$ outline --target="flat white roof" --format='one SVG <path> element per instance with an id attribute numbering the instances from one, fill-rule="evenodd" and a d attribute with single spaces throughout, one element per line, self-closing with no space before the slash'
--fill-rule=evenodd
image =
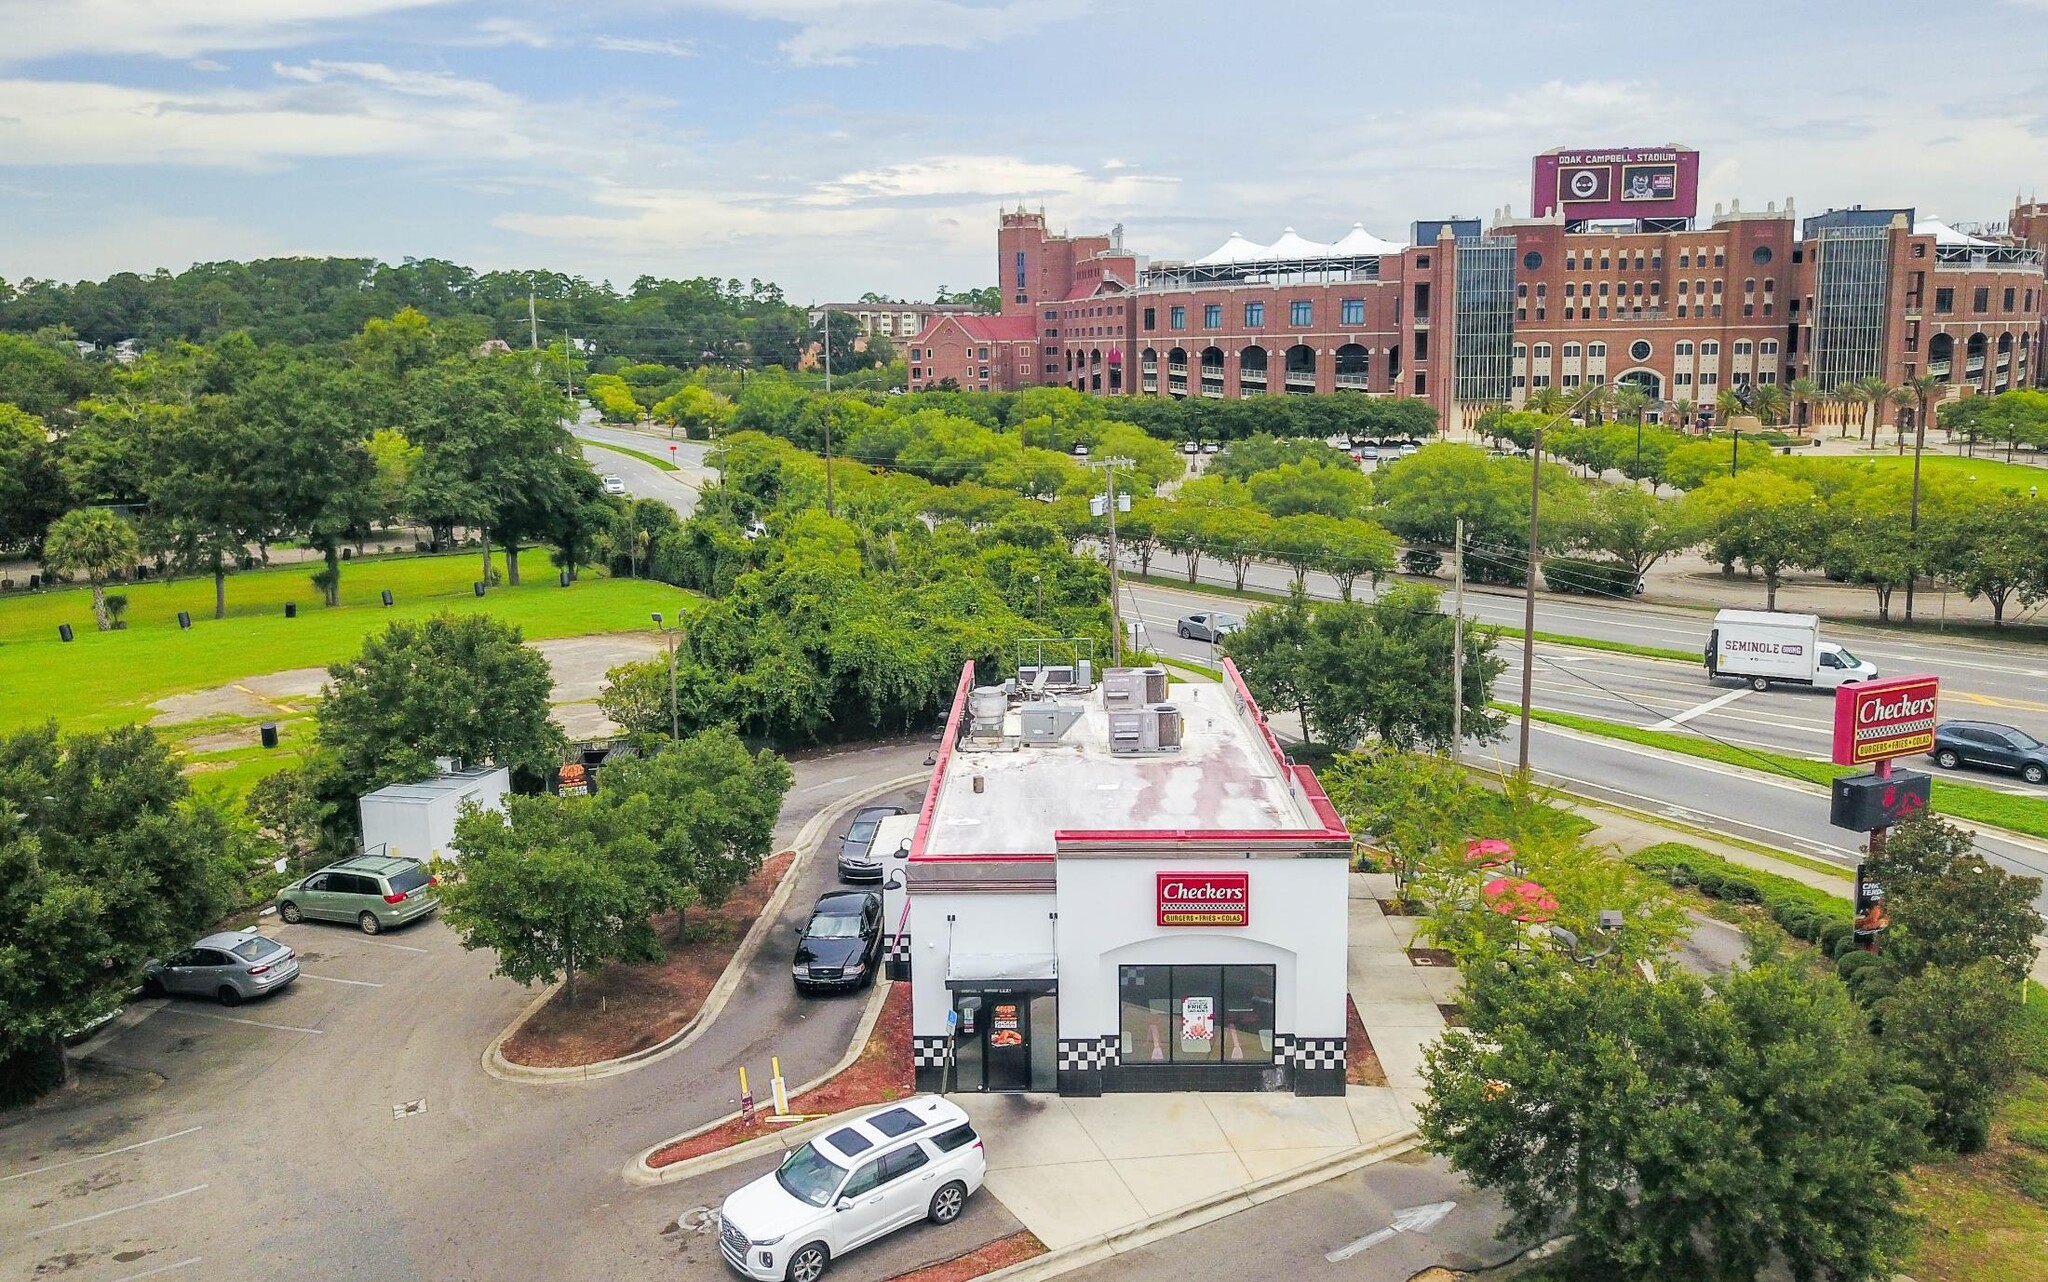
<path id="1" fill-rule="evenodd" d="M 480 767 L 445 774 L 416 783 L 387 785 L 363 796 L 362 800 L 383 800 L 406 801 L 431 800 L 469 790 L 478 783 L 500 772 L 505 767 Z"/>
<path id="2" fill-rule="evenodd" d="M 993 751 L 966 750 L 956 741 L 945 767 L 922 856 L 1054 854 L 1056 831 L 1270 831 L 1322 829 L 1326 826 L 1275 757 L 1250 710 L 1225 685 L 1200 681 L 1171 684 L 1168 701 L 1183 713 L 1183 738 L 1180 750 L 1151 754 L 1112 753 L 1102 689 L 1058 700 L 1082 706 L 1085 714 L 1054 744 Z M 973 789 L 977 775 L 984 781 L 980 793 Z"/>

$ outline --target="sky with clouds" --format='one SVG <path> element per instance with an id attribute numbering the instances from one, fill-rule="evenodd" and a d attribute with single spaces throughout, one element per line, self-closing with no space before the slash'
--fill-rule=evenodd
<path id="1" fill-rule="evenodd" d="M 1289 224 L 1311 239 L 1335 239 L 1355 222 L 1399 240 L 1413 218 L 1528 210 L 1529 156 L 1548 147 L 1688 144 L 1703 151 L 1702 203 L 1795 199 L 1805 213 L 1840 204 L 1907 205 L 1956 221 L 2003 219 L 2014 194 L 2048 186 L 2048 0 L 1984 0 L 1937 10 L 1885 0 L 1522 3 L 1343 0 L 492 0 L 0 0 L 0 278 L 80 278 L 209 260 L 303 253 L 449 258 L 483 269 L 549 268 L 625 283 L 642 274 L 773 279 L 796 301 L 879 292 L 906 297 L 994 281 L 993 220 L 1003 204 L 1043 205 L 1055 230 L 1100 231 L 1121 220 L 1131 248 L 1162 258 L 1204 253 L 1234 230 L 1267 241 Z"/>

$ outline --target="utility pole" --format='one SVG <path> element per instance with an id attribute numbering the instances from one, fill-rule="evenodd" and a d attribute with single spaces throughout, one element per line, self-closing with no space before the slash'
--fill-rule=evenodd
<path id="1" fill-rule="evenodd" d="M 535 293 L 530 286 L 529 296 L 530 350 L 537 351 L 538 347 L 538 332 Z"/>
<path id="2" fill-rule="evenodd" d="M 1915 412 L 1914 464 L 1912 480 L 1909 542 L 1913 552 L 1913 562 L 1909 567 L 1904 610 L 1905 622 L 1910 624 L 1914 619 L 1915 585 L 1918 575 L 1918 556 L 1919 550 L 1918 533 L 1921 490 L 1921 463 L 1925 437 L 1925 415 Z"/>
<path id="3" fill-rule="evenodd" d="M 836 515 L 833 498 L 832 457 L 832 379 L 830 341 L 830 310 L 828 304 L 823 310 L 823 350 L 826 400 L 824 408 L 825 482 L 825 499 L 828 515 Z"/>
<path id="4" fill-rule="evenodd" d="M 1454 549 L 1454 651 L 1452 663 L 1454 700 L 1452 712 L 1452 736 L 1450 756 L 1453 764 L 1460 763 L 1462 746 L 1462 711 L 1464 664 L 1463 642 L 1464 632 L 1463 598 L 1464 594 L 1464 575 L 1463 560 L 1465 523 L 1461 516 L 1456 523 Z"/>
<path id="5" fill-rule="evenodd" d="M 1122 667 L 1123 629 L 1120 606 L 1120 558 L 1117 538 L 1116 519 L 1120 498 L 1115 480 L 1118 469 L 1128 470 L 1134 466 L 1133 461 L 1122 456 L 1090 461 L 1088 466 L 1106 472 L 1106 487 L 1103 501 L 1108 524 L 1108 552 L 1111 582 L 1111 597 L 1110 602 L 1112 629 L 1111 666 Z"/>

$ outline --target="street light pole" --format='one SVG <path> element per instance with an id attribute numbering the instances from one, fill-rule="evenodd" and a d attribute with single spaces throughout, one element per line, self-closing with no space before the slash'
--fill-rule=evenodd
<path id="1" fill-rule="evenodd" d="M 1904 614 L 1907 624 L 1913 621 L 1915 583 L 1918 573 L 1918 531 L 1921 490 L 1921 464 L 1925 438 L 1925 414 L 1916 413 L 1910 517 L 1910 534 L 1909 541 L 1914 558 L 1908 569 Z"/>
<path id="2" fill-rule="evenodd" d="M 1134 466 L 1133 461 L 1119 456 L 1091 461 L 1089 467 L 1102 469 L 1106 473 L 1105 514 L 1108 524 L 1108 551 L 1111 587 L 1110 607 L 1112 628 L 1111 659 L 1113 667 L 1121 667 L 1123 660 L 1123 631 L 1120 602 L 1120 559 L 1116 523 L 1119 498 L 1115 477 L 1119 468 L 1127 469 Z"/>
<path id="3" fill-rule="evenodd" d="M 830 310 L 828 304 L 823 310 L 823 346 L 826 401 L 824 406 L 825 486 L 825 504 L 829 515 L 836 515 L 833 498 L 832 453 L 832 379 L 830 341 Z"/>
<path id="4" fill-rule="evenodd" d="M 1464 622 L 1463 611 L 1464 589 L 1464 521 L 1461 516 L 1456 523 L 1454 545 L 1454 651 L 1452 661 L 1453 684 L 1452 733 L 1450 757 L 1454 764 L 1460 763 L 1463 732 Z"/>

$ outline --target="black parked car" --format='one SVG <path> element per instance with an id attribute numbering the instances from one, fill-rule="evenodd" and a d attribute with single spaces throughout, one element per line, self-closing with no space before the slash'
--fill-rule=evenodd
<path id="1" fill-rule="evenodd" d="M 2017 773 L 2029 783 L 2038 784 L 2048 781 L 2048 747 L 2021 730 L 2001 724 L 1971 721 L 1947 721 L 1937 726 L 1932 757 L 1942 768 L 1975 767 Z"/>
<path id="2" fill-rule="evenodd" d="M 883 880 L 881 853 L 874 850 L 873 845 L 880 821 L 904 813 L 899 807 L 865 807 L 856 816 L 841 840 L 837 863 L 840 880 L 851 882 Z"/>
<path id="3" fill-rule="evenodd" d="M 873 891 L 833 891 L 818 898 L 808 925 L 798 928 L 800 940 L 793 959 L 792 980 L 799 994 L 856 989 L 872 982 L 880 964 L 882 941 L 882 896 Z"/>

